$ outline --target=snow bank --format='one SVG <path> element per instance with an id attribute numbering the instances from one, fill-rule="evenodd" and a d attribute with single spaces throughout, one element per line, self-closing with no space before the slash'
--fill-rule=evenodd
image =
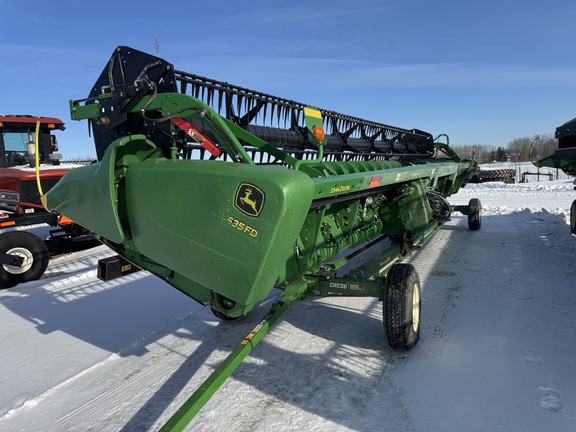
<path id="1" fill-rule="evenodd" d="M 468 231 L 466 217 L 456 214 L 412 260 L 421 275 L 423 300 L 422 335 L 419 345 L 407 354 L 388 349 L 383 330 L 381 303 L 371 299 L 320 299 L 298 304 L 289 311 L 191 423 L 189 430 L 216 431 L 365 431 L 576 431 L 576 290 L 576 237 L 571 235 L 567 224 L 570 205 L 576 196 L 571 179 L 521 184 L 487 183 L 467 186 L 449 201 L 464 205 L 473 197 L 480 198 L 485 209 L 482 230 Z M 142 272 L 106 283 L 96 280 L 96 261 L 110 253 L 104 246 L 52 260 L 45 279 L 0 292 L 0 350 L 0 431 L 103 430 L 157 430 L 269 309 L 272 297 L 242 321 L 234 324 L 218 321 L 210 312 L 159 280 Z"/>

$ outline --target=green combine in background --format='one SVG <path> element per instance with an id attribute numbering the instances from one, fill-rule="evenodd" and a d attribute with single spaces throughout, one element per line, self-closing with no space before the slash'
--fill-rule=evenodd
<path id="1" fill-rule="evenodd" d="M 537 167 L 550 167 L 560 169 L 567 174 L 572 176 L 576 176 L 576 118 L 556 128 L 555 137 L 558 141 L 558 147 L 553 154 L 533 163 Z M 570 226 L 572 234 L 576 234 L 576 199 L 571 203 L 570 214 Z"/>

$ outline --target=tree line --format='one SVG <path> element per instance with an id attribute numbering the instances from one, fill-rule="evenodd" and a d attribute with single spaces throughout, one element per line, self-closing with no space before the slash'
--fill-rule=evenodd
<path id="1" fill-rule="evenodd" d="M 497 147 L 483 144 L 463 145 L 455 145 L 453 148 L 460 157 L 468 159 L 474 159 L 479 163 L 502 162 L 518 162 L 535 161 L 553 154 L 557 147 L 558 143 L 553 134 L 547 134 L 528 137 L 516 138 L 507 144 L 506 148 L 501 146 Z"/>

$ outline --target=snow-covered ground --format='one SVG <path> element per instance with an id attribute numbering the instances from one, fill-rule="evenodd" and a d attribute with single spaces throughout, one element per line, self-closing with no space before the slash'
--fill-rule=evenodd
<path id="1" fill-rule="evenodd" d="M 501 183 L 471 184 L 449 200 L 454 204 L 466 204 L 473 196 L 481 199 L 485 210 L 480 231 L 468 231 L 466 217 L 456 214 L 412 260 L 422 280 L 422 331 L 420 343 L 410 352 L 396 352 L 387 346 L 383 329 L 381 303 L 372 299 L 317 299 L 298 304 L 289 310 L 190 424 L 189 430 L 208 431 L 547 431 L 576 431 L 576 236 L 571 235 L 568 223 L 570 205 L 576 196 L 571 178 L 509 185 Z M 107 283 L 97 280 L 96 261 L 112 254 L 103 246 L 51 260 L 45 279 L 0 292 L 0 431 L 157 431 L 270 308 L 274 294 L 246 318 L 236 323 L 219 322 L 209 311 L 152 276 L 139 272 Z"/>

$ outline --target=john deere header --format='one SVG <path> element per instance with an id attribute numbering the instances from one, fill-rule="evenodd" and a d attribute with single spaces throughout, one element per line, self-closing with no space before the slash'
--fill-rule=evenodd
<path id="1" fill-rule="evenodd" d="M 65 215 L 97 234 L 104 243 L 130 262 L 150 272 L 210 309 L 220 318 L 235 319 L 245 315 L 275 287 L 281 289 L 280 297 L 262 323 L 243 340 L 225 363 L 173 418 L 166 427 L 180 430 L 221 383 L 287 307 L 312 296 L 368 296 L 384 300 L 383 319 L 388 341 L 394 348 L 408 350 L 417 344 L 420 333 L 420 282 L 414 267 L 400 262 L 424 242 L 457 210 L 467 214 L 470 229 L 480 229 L 482 209 L 478 200 L 472 199 L 468 206 L 453 207 L 445 199 L 467 183 L 477 169 L 475 161 L 459 159 L 447 144 L 434 143 L 432 134 L 415 129 L 408 130 L 339 113 L 180 71 L 164 60 L 127 47 L 117 47 L 86 99 L 70 101 L 71 119 L 91 121 L 99 163 L 70 171 L 44 198 L 45 207 Z M 350 269 L 363 250 L 369 253 L 361 263 Z M 378 253 L 371 252 L 378 243 Z"/>
<path id="2" fill-rule="evenodd" d="M 386 234 L 405 253 L 432 227 L 446 220 L 451 209 L 444 199 L 467 182 L 476 166 L 472 161 L 436 159 L 432 135 L 415 129 L 407 130 L 314 107 L 210 79 L 178 71 L 165 60 L 125 47 L 117 48 L 86 99 L 70 101 L 71 118 L 91 120 L 99 163 L 71 171 L 46 197 L 46 207 L 66 215 L 98 234 L 107 245 L 135 264 L 155 274 L 188 295 L 230 318 L 244 315 L 275 286 L 281 287 L 296 280 L 334 277 L 336 268 L 328 263 L 344 249 Z"/>

